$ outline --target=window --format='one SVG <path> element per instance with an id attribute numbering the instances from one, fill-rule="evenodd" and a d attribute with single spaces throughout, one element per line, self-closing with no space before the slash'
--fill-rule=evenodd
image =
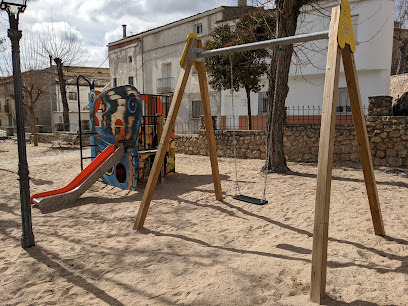
<path id="1" fill-rule="evenodd" d="M 258 114 L 266 114 L 267 112 L 267 94 L 266 92 L 262 92 L 258 94 Z"/>
<path id="2" fill-rule="evenodd" d="M 117 78 L 113 78 L 113 87 L 117 87 Z"/>
<path id="3" fill-rule="evenodd" d="M 68 99 L 71 100 L 77 100 L 77 93 L 75 92 L 68 92 Z"/>
<path id="4" fill-rule="evenodd" d="M 342 113 L 351 112 L 351 110 L 349 100 L 347 87 L 343 87 L 345 88 L 339 88 L 338 91 L 338 96 L 337 109 L 337 113 Z"/>
<path id="5" fill-rule="evenodd" d="M 200 118 L 201 115 L 203 115 L 202 104 L 200 100 L 196 101 L 192 101 L 192 118 Z"/>
<path id="6" fill-rule="evenodd" d="M 0 128 L 2 125 L 1 119 L 0 118 Z"/>
<path id="7" fill-rule="evenodd" d="M 9 99 L 6 99 L 6 101 L 4 107 L 4 113 L 8 114 L 10 112 L 9 105 Z"/>
<path id="8" fill-rule="evenodd" d="M 134 85 L 134 81 L 133 77 L 129 77 L 128 80 L 128 84 L 133 85 Z"/>
<path id="9" fill-rule="evenodd" d="M 133 59 L 132 56 L 129 56 L 128 59 L 129 63 L 132 63 Z"/>
<path id="10" fill-rule="evenodd" d="M 165 63 L 163 64 L 162 65 L 162 77 L 165 78 L 170 78 L 172 75 L 171 63 Z"/>
<path id="11" fill-rule="evenodd" d="M 203 28 L 202 24 L 198 24 L 200 25 L 196 25 L 196 27 L 195 31 L 197 34 L 201 34 L 203 32 Z"/>
<path id="12" fill-rule="evenodd" d="M 13 118 L 9 118 L 8 121 L 9 128 L 10 127 L 14 127 L 14 119 Z"/>

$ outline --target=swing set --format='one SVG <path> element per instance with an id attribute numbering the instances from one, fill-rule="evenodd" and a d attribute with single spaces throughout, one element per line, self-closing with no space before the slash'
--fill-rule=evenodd
<path id="1" fill-rule="evenodd" d="M 269 203 L 266 199 L 267 175 L 265 170 L 264 177 L 264 181 L 263 198 L 261 199 L 241 194 L 239 185 L 238 180 L 238 171 L 236 147 L 236 138 L 235 127 L 234 125 L 233 132 L 233 149 L 234 155 L 235 177 L 235 194 L 233 197 L 233 199 L 257 205 L 263 205 Z M 233 54 L 230 54 L 229 58 L 230 64 L 230 76 L 231 92 L 232 114 L 233 120 L 235 125 L 235 114 L 233 82 Z M 268 162 L 268 151 L 267 153 L 265 164 Z"/>
<path id="2" fill-rule="evenodd" d="M 313 238 L 310 298 L 312 302 L 321 303 L 325 297 L 329 214 L 335 127 L 335 120 L 340 68 L 340 59 L 342 58 L 356 135 L 375 235 L 385 236 L 384 228 L 376 184 L 361 98 L 354 56 L 356 46 L 352 26 L 350 6 L 348 0 L 342 0 L 341 5 L 333 8 L 329 31 L 294 36 L 207 51 L 203 50 L 202 42 L 195 33 L 190 34 L 181 60 L 181 70 L 162 135 L 134 225 L 135 230 L 142 230 L 159 176 L 166 151 L 190 72 L 192 65 L 197 68 L 207 140 L 216 200 L 223 200 L 210 107 L 208 87 L 204 58 L 212 56 L 299 43 L 324 39 L 329 39 L 324 90 L 318 160 L 318 167 Z M 238 200 L 245 200 L 245 196 L 237 194 Z M 249 201 L 263 200 L 247 197 Z"/>

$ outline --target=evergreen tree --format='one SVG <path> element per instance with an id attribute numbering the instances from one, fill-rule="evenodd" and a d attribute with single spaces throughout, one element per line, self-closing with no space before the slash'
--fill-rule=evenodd
<path id="1" fill-rule="evenodd" d="M 206 63 L 208 73 L 210 77 L 210 85 L 216 90 L 223 90 L 232 89 L 237 92 L 241 87 L 245 89 L 247 98 L 248 120 L 249 129 L 252 129 L 252 119 L 250 93 L 260 91 L 262 87 L 260 84 L 260 77 L 268 72 L 268 67 L 266 60 L 268 53 L 265 49 L 256 50 L 236 53 L 231 57 L 233 69 L 233 84 L 231 87 L 231 80 L 230 59 L 229 55 L 222 55 L 209 58 Z M 212 39 L 207 42 L 205 48 L 208 50 L 272 39 L 275 26 L 273 15 L 263 9 L 259 9 L 243 16 L 237 23 L 233 31 L 229 25 L 222 25 L 214 29 L 211 35 Z"/>

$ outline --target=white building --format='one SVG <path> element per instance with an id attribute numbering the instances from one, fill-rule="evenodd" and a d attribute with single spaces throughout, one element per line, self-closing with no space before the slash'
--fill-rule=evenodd
<path id="1" fill-rule="evenodd" d="M 389 91 L 393 41 L 395 0 L 350 0 L 353 28 L 357 44 L 355 56 L 363 106 L 367 107 L 369 96 L 388 95 Z M 292 57 L 292 65 L 289 78 L 289 93 L 285 103 L 289 110 L 288 115 L 296 115 L 298 112 L 290 113 L 291 108 L 300 109 L 298 114 L 302 117 L 302 107 L 316 110 L 322 105 L 328 40 L 301 44 L 296 45 L 295 49 L 300 58 Z M 310 7 L 306 7 L 298 19 L 298 25 L 297 34 L 312 33 L 329 29 L 331 8 L 340 2 L 334 1 L 320 1 L 319 6 L 319 11 Z M 262 82 L 265 86 L 259 94 L 251 93 L 251 110 L 253 115 L 266 113 L 266 104 L 261 103 L 266 97 L 266 92 L 268 88 L 268 80 L 263 78 Z M 341 70 L 339 84 L 338 113 L 350 112 L 347 90 L 343 67 L 341 62 Z M 238 93 L 234 93 L 234 103 L 235 115 L 247 115 L 245 90 L 242 90 Z M 221 116 L 231 116 L 232 112 L 230 91 L 222 91 Z M 238 120 L 235 120 L 235 128 L 238 128 Z"/>
<path id="2" fill-rule="evenodd" d="M 185 46 L 187 34 L 195 31 L 204 42 L 209 39 L 211 30 L 222 22 L 235 23 L 240 16 L 252 8 L 246 6 L 246 1 L 239 1 L 239 7 L 220 7 L 144 32 L 124 38 L 108 44 L 111 81 L 112 86 L 134 84 L 142 94 L 172 94 L 180 69 L 180 59 Z M 388 95 L 392 53 L 395 0 L 350 0 L 354 30 L 357 43 L 357 50 L 355 54 L 363 104 L 367 104 L 369 96 Z M 328 39 L 296 46 L 297 50 L 302 49 L 300 56 L 300 65 L 294 56 L 289 81 L 289 92 L 286 103 L 287 107 L 314 107 L 318 109 L 322 104 Z M 190 131 L 198 127 L 198 119 L 201 114 L 201 102 L 197 74 L 193 67 L 178 115 L 177 122 L 187 125 Z M 331 8 L 340 1 L 319 1 L 319 11 L 307 6 L 299 18 L 297 33 L 310 33 L 329 29 Z M 233 122 L 229 119 L 226 123 L 220 117 L 232 116 L 232 101 L 230 91 L 217 92 L 210 88 L 210 98 L 212 115 L 219 117 L 218 125 L 239 128 L 238 119 Z M 252 115 L 264 115 L 266 111 L 266 94 L 268 87 L 268 81 L 265 76 L 261 81 L 264 86 L 260 93 L 251 93 L 251 107 Z M 244 89 L 234 94 L 234 116 L 247 116 L 247 103 Z M 344 74 L 342 69 L 339 86 L 339 112 L 350 112 Z"/>
<path id="3" fill-rule="evenodd" d="M 167 94 L 171 95 L 174 91 L 178 76 L 180 72 L 180 62 L 185 46 L 187 36 L 194 31 L 205 43 L 210 37 L 210 32 L 217 26 L 219 22 L 235 20 L 250 8 L 245 5 L 245 1 L 240 1 L 240 6 L 232 7 L 220 7 L 138 34 L 126 37 L 124 28 L 124 38 L 108 44 L 111 81 L 112 87 L 128 84 L 134 85 L 140 93 L 149 94 Z M 197 72 L 193 66 L 177 118 L 176 130 L 187 128 L 191 130 L 198 130 L 199 118 L 202 113 L 198 79 Z M 221 116 L 221 92 L 210 89 L 211 112 L 215 116 Z"/>

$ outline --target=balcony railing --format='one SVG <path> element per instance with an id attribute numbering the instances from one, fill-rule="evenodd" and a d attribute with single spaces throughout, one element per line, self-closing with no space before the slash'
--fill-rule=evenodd
<path id="1" fill-rule="evenodd" d="M 173 93 L 174 91 L 174 78 L 170 77 L 165 77 L 167 78 L 158 78 L 157 81 L 157 93 L 161 94 L 164 93 Z"/>

